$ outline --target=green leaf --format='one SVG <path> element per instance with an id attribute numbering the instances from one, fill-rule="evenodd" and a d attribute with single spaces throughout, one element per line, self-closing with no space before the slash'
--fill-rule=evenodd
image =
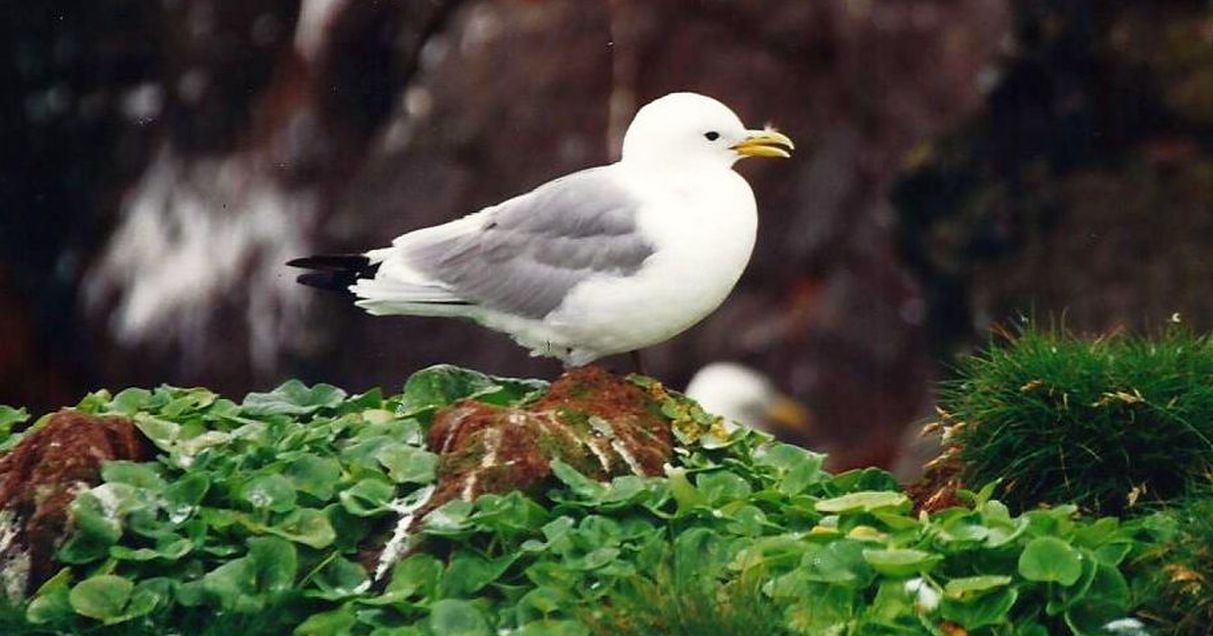
<path id="1" fill-rule="evenodd" d="M 520 598 L 515 607 L 515 619 L 520 624 L 525 624 L 543 620 L 558 613 L 564 608 L 568 607 L 576 601 L 570 592 L 559 588 L 544 586 L 540 586 L 532 589 Z"/>
<path id="2" fill-rule="evenodd" d="M 180 439 L 178 439 L 173 450 L 181 456 L 191 457 L 208 448 L 223 446 L 231 441 L 231 435 L 221 431 L 210 430 L 194 434 L 183 433 Z"/>
<path id="3" fill-rule="evenodd" d="M 558 459 L 553 459 L 550 464 L 553 474 L 573 492 L 579 498 L 589 503 L 597 503 L 605 496 L 607 488 L 604 484 L 587 477 L 568 464 Z"/>
<path id="4" fill-rule="evenodd" d="M 614 478 L 606 485 L 607 489 L 601 500 L 601 504 L 611 504 L 615 507 L 636 503 L 640 500 L 644 499 L 652 492 L 652 488 L 658 480 L 632 475 L 627 475 Z"/>
<path id="5" fill-rule="evenodd" d="M 352 396 L 345 400 L 338 410 L 338 414 L 359 413 L 370 410 L 376 410 L 384 408 L 384 398 L 382 390 L 378 387 L 374 387 L 363 393 Z"/>
<path id="6" fill-rule="evenodd" d="M 336 537 L 335 531 L 323 511 L 311 508 L 300 508 L 291 512 L 278 523 L 268 528 L 268 532 L 277 536 L 318 549 L 324 548 L 332 544 Z"/>
<path id="7" fill-rule="evenodd" d="M 768 466 L 775 469 L 779 477 L 777 488 L 784 495 L 793 495 L 802 493 L 810 486 L 824 481 L 828 476 L 822 469 L 826 455 L 812 452 L 797 446 L 783 443 L 774 443 L 754 456 L 754 463 L 759 466 Z"/>
<path id="8" fill-rule="evenodd" d="M 1102 563 L 1113 566 L 1118 566 L 1131 551 L 1133 547 L 1133 543 L 1126 541 L 1122 542 L 1111 542 L 1100 546 L 1093 551 L 1095 558 Z"/>
<path id="9" fill-rule="evenodd" d="M 541 620 L 524 624 L 517 633 L 518 636 L 590 636 L 591 632 L 584 624 L 573 620 Z"/>
<path id="10" fill-rule="evenodd" d="M 893 492 L 902 490 L 896 478 L 886 471 L 876 468 L 864 468 L 851 470 L 832 477 L 826 484 L 831 492 L 849 493 L 864 491 L 886 491 Z"/>
<path id="11" fill-rule="evenodd" d="M 121 545 L 110 546 L 109 552 L 110 556 L 119 560 L 142 561 L 150 561 L 156 559 L 161 559 L 172 561 L 180 559 L 191 552 L 193 548 L 193 542 L 184 538 L 166 538 L 162 545 L 152 548 L 140 548 L 134 549 Z"/>
<path id="12" fill-rule="evenodd" d="M 101 468 L 101 476 L 104 481 L 109 482 L 121 483 L 155 492 L 162 492 L 167 485 L 156 469 L 155 464 L 124 461 L 110 461 L 103 464 Z"/>
<path id="13" fill-rule="evenodd" d="M 442 408 L 462 399 L 471 399 L 499 391 L 501 387 L 485 374 L 448 365 L 436 365 L 416 372 L 406 381 L 401 398 L 402 409 L 406 414 L 431 409 Z"/>
<path id="14" fill-rule="evenodd" d="M 452 597 L 470 597 L 488 585 L 496 581 L 513 562 L 518 558 L 518 554 L 508 554 L 492 559 L 471 552 L 459 552 L 452 558 L 446 574 L 443 578 L 442 595 Z"/>
<path id="15" fill-rule="evenodd" d="M 133 418 L 136 427 L 159 448 L 169 452 L 180 435 L 181 428 L 179 424 L 144 413 L 138 413 Z"/>
<path id="16" fill-rule="evenodd" d="M 200 586 L 203 591 L 218 601 L 219 606 L 228 611 L 245 612 L 255 611 L 263 608 L 264 602 L 257 597 L 256 575 L 254 563 L 248 558 L 239 558 L 223 564 L 204 575 L 200 581 Z"/>
<path id="17" fill-rule="evenodd" d="M 367 478 L 358 482 L 348 489 L 339 493 L 339 500 L 344 508 L 351 514 L 363 517 L 375 515 L 389 511 L 388 504 L 394 499 L 395 493 L 394 487 L 380 479 Z"/>
<path id="18" fill-rule="evenodd" d="M 698 589 L 707 582 L 717 580 L 721 572 L 731 559 L 732 555 L 724 539 L 719 533 L 705 527 L 693 527 L 675 537 L 673 547 L 673 566 L 676 580 L 680 586 Z M 611 548 L 612 552 L 602 555 L 605 564 L 607 558 L 614 559 L 619 549 Z"/>
<path id="19" fill-rule="evenodd" d="M 376 451 L 374 456 L 388 471 L 389 476 L 395 483 L 429 483 L 435 480 L 438 463 L 438 455 L 419 448 L 400 443 L 383 446 Z"/>
<path id="20" fill-rule="evenodd" d="M 330 600 L 338 600 L 359 594 L 369 588 L 369 579 L 366 570 L 360 565 L 339 556 L 334 556 L 316 575 L 313 580 L 320 593 L 309 593 L 309 595 Z"/>
<path id="21" fill-rule="evenodd" d="M 996 575 L 981 575 L 950 580 L 944 585 L 944 595 L 950 598 L 961 600 L 978 596 L 995 589 L 1001 588 L 1010 584 L 1012 580 L 1010 576 Z"/>
<path id="22" fill-rule="evenodd" d="M 478 497 L 475 502 L 476 511 L 473 516 L 476 523 L 483 528 L 497 533 L 510 535 L 529 534 L 549 521 L 550 516 L 545 508 L 519 491 L 514 491 L 504 495 L 485 494 Z"/>
<path id="23" fill-rule="evenodd" d="M 473 524 L 468 520 L 474 509 L 474 504 L 460 499 L 455 499 L 445 503 L 425 516 L 423 520 L 423 526 L 426 533 L 435 535 L 446 536 L 460 535 L 469 530 Z"/>
<path id="24" fill-rule="evenodd" d="M 385 590 L 387 594 L 402 599 L 407 599 L 417 597 L 426 598 L 431 597 L 435 594 L 443 579 L 444 568 L 442 563 L 432 556 L 427 554 L 415 554 L 400 562 L 393 568 L 391 580 Z"/>
<path id="25" fill-rule="evenodd" d="M 290 543 L 273 537 L 261 537 L 248 539 L 249 552 L 247 558 L 252 561 L 257 587 L 271 594 L 282 594 L 292 590 L 298 566 L 296 548 Z"/>
<path id="26" fill-rule="evenodd" d="M 276 512 L 285 512 L 294 508 L 296 501 L 296 492 L 292 483 L 285 476 L 276 473 L 257 477 L 246 484 L 242 492 L 242 498 L 246 501 L 255 509 L 267 509 Z"/>
<path id="27" fill-rule="evenodd" d="M 166 506 L 171 517 L 181 517 L 180 522 L 184 520 L 196 505 L 201 504 L 210 488 L 211 482 L 207 473 L 199 471 L 187 473 L 177 478 L 165 488 L 164 495 Z"/>
<path id="28" fill-rule="evenodd" d="M 945 598 L 940 607 L 941 615 L 946 619 L 959 624 L 964 628 L 971 631 L 986 626 L 1003 624 L 1010 621 L 1009 613 L 1018 598 L 1018 591 L 1014 588 L 1006 588 L 966 601 L 961 601 Z"/>
<path id="29" fill-rule="evenodd" d="M 63 568 L 52 577 L 40 586 L 26 608 L 25 616 L 27 620 L 34 624 L 57 623 L 75 613 L 69 599 L 70 584 L 72 578 L 70 568 Z"/>
<path id="30" fill-rule="evenodd" d="M 122 616 L 126 607 L 130 600 L 134 585 L 129 579 L 112 575 L 99 575 L 84 580 L 72 588 L 69 597 L 69 603 L 78 614 L 106 622 L 112 621 Z"/>
<path id="31" fill-rule="evenodd" d="M 444 599 L 436 602 L 432 605 L 428 624 L 433 633 L 445 636 L 492 636 L 492 632 L 483 614 L 471 602 L 455 599 Z"/>
<path id="32" fill-rule="evenodd" d="M 226 610 L 241 613 L 259 611 L 276 599 L 292 591 L 298 567 L 297 552 L 291 543 L 276 537 L 253 537 L 247 541 L 249 549 L 246 556 L 227 562 L 203 576 L 201 586 L 204 591 L 219 601 L 220 606 Z"/>
<path id="33" fill-rule="evenodd" d="M 72 504 L 70 508 L 74 525 L 74 531 L 56 555 L 62 563 L 86 563 L 106 556 L 110 546 L 116 543 L 122 535 L 120 516 L 128 511 L 134 496 L 134 489 L 127 484 L 103 484 L 79 495 Z"/>
<path id="34" fill-rule="evenodd" d="M 876 491 L 860 491 L 829 499 L 819 500 L 814 507 L 819 512 L 830 514 L 839 514 L 855 512 L 870 512 L 883 509 L 895 509 L 899 510 L 908 509 L 911 502 L 905 494 L 898 492 Z"/>
<path id="35" fill-rule="evenodd" d="M 866 586 L 873 576 L 872 570 L 863 555 L 865 549 L 863 542 L 847 539 L 838 539 L 824 546 L 810 544 L 802 559 L 802 567 L 792 573 L 799 575 L 810 581 L 839 584 L 857 588 Z"/>
<path id="36" fill-rule="evenodd" d="M 6 432 L 11 429 L 14 425 L 26 422 L 30 416 L 28 412 L 25 408 L 15 408 L 5 405 L 0 405 L 0 430 Z"/>
<path id="37" fill-rule="evenodd" d="M 1093 579 L 1082 598 L 1078 599 L 1065 610 L 1065 621 L 1077 634 L 1094 634 L 1103 632 L 1102 626 L 1111 621 L 1127 616 L 1131 605 L 1131 597 L 1129 585 L 1122 574 L 1112 565 L 1100 563 L 1096 566 Z"/>
<path id="38" fill-rule="evenodd" d="M 341 476 L 341 465 L 336 459 L 308 453 L 293 460 L 287 465 L 283 473 L 295 489 L 322 501 L 326 501 L 332 498 Z"/>
<path id="39" fill-rule="evenodd" d="M 1025 548 L 1018 559 L 1018 570 L 1021 576 L 1031 581 L 1056 582 L 1067 587 L 1077 582 L 1082 573 L 1082 556 L 1080 552 L 1061 539 L 1046 536 L 1033 539 Z"/>
<path id="40" fill-rule="evenodd" d="M 1012 525 L 992 524 L 988 527 L 985 542 L 985 546 L 991 548 L 998 548 L 1013 543 L 1026 533 L 1030 524 L 1027 519 L 1021 517 L 1015 520 Z"/>
<path id="41" fill-rule="evenodd" d="M 795 633 L 817 636 L 842 636 L 848 633 L 848 627 L 852 622 L 854 607 L 856 600 L 852 591 L 845 587 L 835 586 L 815 585 L 803 596 L 803 601 L 792 604 L 786 612 L 789 626 L 795 628 Z"/>
<path id="42" fill-rule="evenodd" d="M 753 491 L 746 480 L 730 471 L 715 471 L 717 472 L 701 473 L 697 480 L 697 489 L 706 497 L 709 505 L 719 506 L 726 502 L 748 497 Z"/>
<path id="43" fill-rule="evenodd" d="M 372 528 L 363 518 L 350 514 L 341 504 L 331 504 L 322 509 L 337 536 L 332 547 L 341 552 L 347 553 L 356 549 Z"/>
<path id="44" fill-rule="evenodd" d="M 206 388 L 181 388 L 161 386 L 154 393 L 152 402 L 166 398 L 167 402 L 160 409 L 160 414 L 167 419 L 180 420 L 187 414 L 194 413 L 211 405 L 215 402 L 218 396 Z"/>
<path id="45" fill-rule="evenodd" d="M 150 614 L 158 607 L 167 602 L 171 596 L 172 580 L 164 577 L 156 577 L 141 581 L 136 585 L 132 593 L 130 601 L 122 615 L 110 621 L 113 623 L 125 621 Z"/>
<path id="46" fill-rule="evenodd" d="M 85 395 L 75 407 L 78 410 L 86 413 L 95 414 L 104 413 L 106 406 L 112 401 L 112 395 L 108 390 L 102 389 Z M 52 414 L 48 414 L 39 419 L 40 422 Z M 35 425 L 39 424 L 36 421 Z"/>
<path id="47" fill-rule="evenodd" d="M 612 546 L 599 546 L 582 555 L 566 559 L 563 564 L 569 571 L 589 571 L 599 569 L 615 561 L 622 552 L 619 548 Z"/>
<path id="48" fill-rule="evenodd" d="M 343 606 L 336 609 L 311 615 L 302 623 L 295 628 L 293 632 L 294 636 L 346 636 L 353 633 L 353 629 L 357 622 L 357 618 L 352 608 L 348 606 Z"/>
<path id="49" fill-rule="evenodd" d="M 326 384 L 318 384 L 312 387 L 308 387 L 300 381 L 292 379 L 268 393 L 249 393 L 245 398 L 242 405 L 242 411 L 246 416 L 261 417 L 272 415 L 282 415 L 301 416 L 311 414 L 323 408 L 335 408 L 340 405 L 347 395 L 342 389 Z"/>
<path id="50" fill-rule="evenodd" d="M 674 468 L 667 471 L 667 477 L 669 482 L 671 495 L 677 503 L 679 514 L 685 514 L 697 508 L 707 504 L 707 497 L 694 486 L 686 476 L 686 470 L 681 468 Z"/>
<path id="51" fill-rule="evenodd" d="M 128 388 L 116 394 L 108 407 L 113 411 L 124 414 L 129 416 L 141 411 L 148 409 L 152 398 L 152 392 L 146 389 L 138 388 Z"/>
<path id="52" fill-rule="evenodd" d="M 926 573 L 944 558 L 940 555 L 913 549 L 865 549 L 862 553 L 864 559 L 873 569 L 882 574 L 897 577 L 907 577 L 917 573 Z"/>
<path id="53" fill-rule="evenodd" d="M 419 414 L 449 405 L 459 400 L 472 399 L 500 405 L 511 404 L 531 399 L 546 389 L 546 383 L 532 380 L 519 380 L 489 376 L 481 373 L 448 365 L 436 365 L 417 372 L 407 380 L 401 398 L 401 413 L 405 415 Z"/>

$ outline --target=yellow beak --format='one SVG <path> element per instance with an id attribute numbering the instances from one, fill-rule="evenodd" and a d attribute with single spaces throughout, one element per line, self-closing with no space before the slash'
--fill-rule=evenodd
<path id="1" fill-rule="evenodd" d="M 789 151 L 794 149 L 794 143 L 789 137 L 774 130 L 752 130 L 747 132 L 747 136 L 740 142 L 729 147 L 740 155 L 745 156 L 791 158 Z"/>
<path id="2" fill-rule="evenodd" d="M 782 434 L 793 438 L 806 435 L 811 431 L 813 420 L 808 408 L 799 402 L 783 395 L 779 395 L 768 407 L 766 418 L 770 425 L 771 433 Z"/>

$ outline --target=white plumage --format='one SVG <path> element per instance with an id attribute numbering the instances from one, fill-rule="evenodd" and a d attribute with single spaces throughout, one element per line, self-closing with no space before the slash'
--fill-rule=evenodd
<path id="1" fill-rule="evenodd" d="M 535 355 L 556 357 L 578 367 L 607 355 L 640 349 L 664 341 L 693 326 L 719 306 L 734 286 L 752 255 L 757 222 L 756 205 L 750 186 L 731 166 L 743 156 L 787 157 L 792 141 L 773 130 L 746 130 L 737 116 L 720 102 L 694 93 L 673 93 L 652 102 L 639 110 L 626 133 L 620 162 L 570 174 L 527 193 L 448 223 L 403 234 L 388 247 L 369 251 L 347 268 L 358 277 L 349 288 L 368 313 L 464 317 L 507 334 Z M 311 257 L 290 264 L 333 272 L 333 257 Z M 303 275 L 301 282 L 322 286 L 313 275 Z"/>

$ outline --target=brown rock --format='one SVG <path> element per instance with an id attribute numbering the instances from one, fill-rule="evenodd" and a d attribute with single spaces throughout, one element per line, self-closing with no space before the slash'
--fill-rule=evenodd
<path id="1" fill-rule="evenodd" d="M 52 576 L 58 568 L 54 556 L 64 539 L 70 523 L 69 507 L 78 493 L 99 483 L 101 464 L 113 460 L 145 461 L 153 456 L 152 448 L 128 418 L 95 416 L 64 409 L 53 415 L 45 427 L 31 433 L 6 455 L 0 458 L 0 579 L 9 598 L 20 597 Z"/>
<path id="2" fill-rule="evenodd" d="M 440 455 L 438 488 L 425 510 L 431 510 L 457 497 L 470 501 L 480 494 L 534 489 L 551 477 L 551 460 L 559 459 L 598 480 L 628 474 L 659 476 L 672 453 L 673 438 L 668 421 L 662 417 L 655 401 L 644 390 L 599 368 L 589 367 L 571 370 L 559 378 L 541 400 L 523 407 L 503 407 L 469 401 L 458 403 L 437 413 L 429 434 L 429 448 Z"/>
<path id="3" fill-rule="evenodd" d="M 482 494 L 537 490 L 552 477 L 551 461 L 558 459 L 599 481 L 622 475 L 660 476 L 673 453 L 673 436 L 670 423 L 662 414 L 657 399 L 641 388 L 596 366 L 569 370 L 553 383 L 543 398 L 525 406 L 505 407 L 467 400 L 436 412 L 428 436 L 428 448 L 439 455 L 438 483 L 427 501 L 418 509 L 394 520 L 395 529 L 375 536 L 360 547 L 359 562 L 379 579 L 409 548 L 405 539 L 429 513 L 455 499 L 471 501 Z"/>

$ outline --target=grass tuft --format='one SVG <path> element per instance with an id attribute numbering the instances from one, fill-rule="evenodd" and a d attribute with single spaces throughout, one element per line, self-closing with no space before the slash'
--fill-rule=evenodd
<path id="1" fill-rule="evenodd" d="M 1135 513 L 1144 503 L 1166 501 L 1183 495 L 1194 480 L 1203 480 L 1213 458 L 1213 342 L 1207 337 L 1176 327 L 1153 339 L 1121 335 L 1085 340 L 1062 329 L 1046 330 L 1030 326 L 1004 344 L 996 344 L 958 363 L 958 378 L 942 384 L 939 397 L 947 456 L 959 462 L 962 482 L 975 486 L 998 481 L 1001 501 L 1022 510 L 1044 503 L 1075 503 L 1088 511 L 1104 514 Z"/>

